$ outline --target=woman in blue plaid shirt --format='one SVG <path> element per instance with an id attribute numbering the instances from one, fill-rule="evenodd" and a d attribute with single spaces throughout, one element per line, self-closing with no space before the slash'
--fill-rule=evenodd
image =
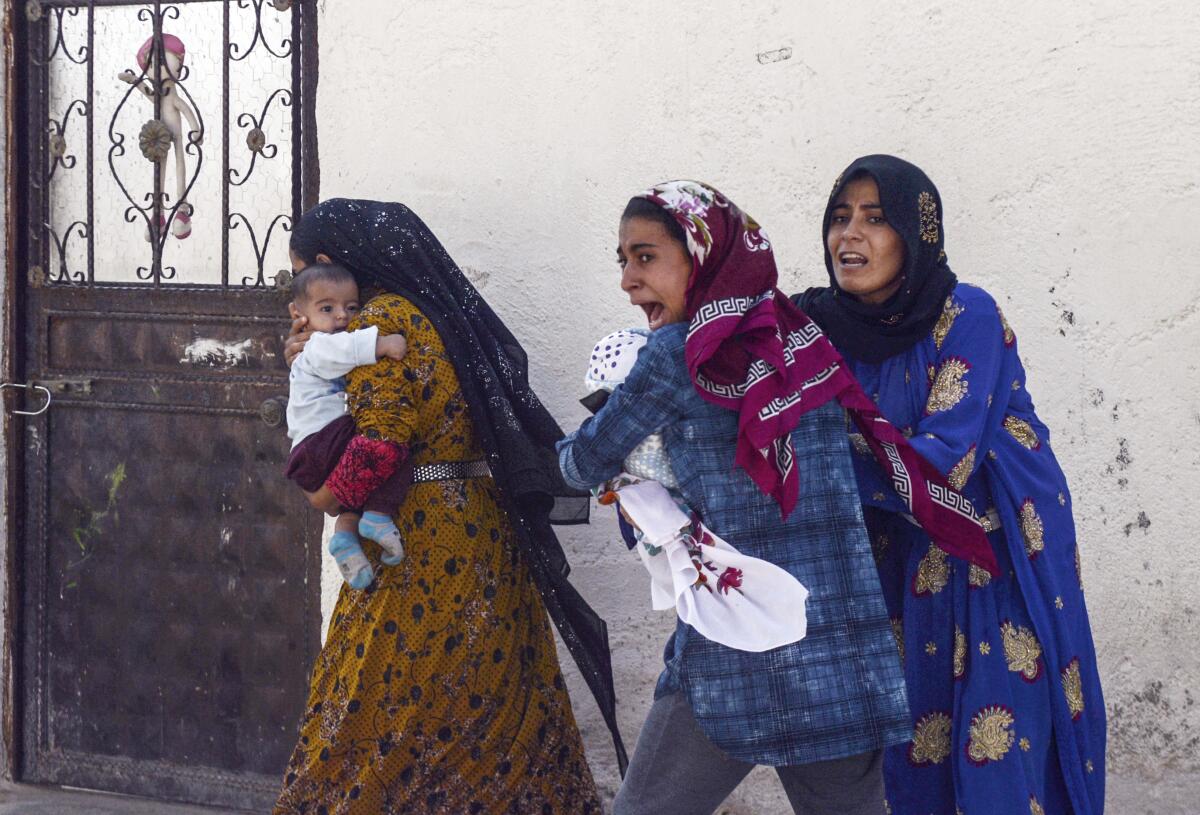
<path id="1" fill-rule="evenodd" d="M 849 415 L 881 453 L 887 446 L 894 477 L 907 478 L 919 507 L 911 508 L 934 526 L 958 521 L 946 507 L 925 501 L 945 484 L 927 480 L 904 437 L 880 417 L 821 332 L 776 289 L 777 272 L 770 244 L 758 225 L 718 192 L 697 182 L 669 182 L 632 199 L 621 221 L 618 253 L 622 288 L 644 313 L 652 334 L 627 379 L 592 418 L 559 445 L 560 465 L 568 482 L 589 489 L 620 474 L 625 456 L 651 433 L 662 432 L 680 492 L 706 525 L 744 553 L 780 565 L 809 589 L 805 639 L 765 652 L 743 651 L 712 642 L 681 622 L 665 648 L 665 667 L 613 813 L 711 813 L 758 763 L 775 767 L 796 813 L 880 813 L 883 806 L 882 749 L 909 740 L 911 727 L 900 663 L 863 522 L 846 430 Z"/>

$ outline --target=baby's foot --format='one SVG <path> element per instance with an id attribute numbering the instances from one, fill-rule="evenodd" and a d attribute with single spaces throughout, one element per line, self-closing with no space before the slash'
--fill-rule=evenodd
<path id="1" fill-rule="evenodd" d="M 385 565 L 395 565 L 401 562 L 404 556 L 404 551 L 401 535 L 393 520 L 383 513 L 369 511 L 363 513 L 358 526 L 359 534 L 363 537 L 377 542 L 384 551 L 380 559 Z"/>
<path id="2" fill-rule="evenodd" d="M 353 589 L 363 589 L 370 585 L 374 576 L 373 570 L 363 551 L 356 535 L 349 531 L 338 531 L 332 537 L 328 546 L 329 553 L 333 556 L 346 583 Z"/>

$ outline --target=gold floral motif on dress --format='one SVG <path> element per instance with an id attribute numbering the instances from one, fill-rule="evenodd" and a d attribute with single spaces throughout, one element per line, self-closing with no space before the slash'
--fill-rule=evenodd
<path id="1" fill-rule="evenodd" d="M 944 712 L 936 711 L 924 715 L 915 725 L 913 738 L 908 751 L 910 760 L 914 765 L 939 764 L 947 759 L 951 751 L 951 738 L 952 724 L 951 717 Z"/>
<path id="2" fill-rule="evenodd" d="M 990 573 L 985 569 L 974 564 L 970 564 L 968 575 L 968 582 L 970 586 L 977 588 L 985 587 L 990 583 L 991 577 Z"/>
<path id="3" fill-rule="evenodd" d="M 872 452 L 870 447 L 862 433 L 850 433 L 849 438 L 854 451 L 865 456 L 871 456 Z"/>
<path id="4" fill-rule="evenodd" d="M 969 363 L 959 357 L 948 357 L 940 366 L 932 378 L 926 408 L 926 414 L 932 414 L 948 410 L 956 406 L 968 394 L 968 383 L 963 379 L 970 369 Z"/>
<path id="5" fill-rule="evenodd" d="M 882 560 L 890 544 L 890 538 L 885 534 L 881 533 L 873 537 L 871 542 L 874 558 L 878 564 Z"/>
<path id="6" fill-rule="evenodd" d="M 999 306 L 997 304 L 997 311 L 1003 330 L 1003 338 L 1005 346 L 1007 347 L 1012 345 L 1015 339 L 1015 335 L 1005 317 Z"/>
<path id="7" fill-rule="evenodd" d="M 1036 450 L 1040 448 L 1040 440 L 1029 423 L 1014 416 L 1006 416 L 1003 422 L 1004 428 L 1016 441 L 1029 450 Z"/>
<path id="8" fill-rule="evenodd" d="M 951 295 L 946 300 L 942 311 L 934 327 L 932 334 L 936 348 L 940 351 L 957 317 L 965 310 L 964 306 L 955 303 L 954 299 Z"/>
<path id="9" fill-rule="evenodd" d="M 955 628 L 953 658 L 953 676 L 955 680 L 960 679 L 964 676 L 966 667 L 967 641 L 965 635 L 956 624 Z"/>
<path id="10" fill-rule="evenodd" d="M 939 224 L 937 208 L 937 204 L 931 192 L 923 191 L 918 195 L 918 203 L 920 222 L 921 239 L 927 243 L 936 244 L 939 239 Z"/>
<path id="11" fill-rule="evenodd" d="M 976 446 L 973 444 L 964 456 L 951 470 L 948 479 L 951 485 L 958 490 L 962 490 L 972 474 L 974 469 L 976 450 Z"/>
<path id="12" fill-rule="evenodd" d="M 1026 499 L 1022 504 L 1020 512 L 1020 523 L 1022 535 L 1027 555 L 1030 559 L 1036 558 L 1039 553 L 1044 550 L 1045 545 L 1044 538 L 1044 526 L 1032 499 Z"/>
<path id="13" fill-rule="evenodd" d="M 934 544 L 930 544 L 928 552 L 920 561 L 913 585 L 914 593 L 918 596 L 937 593 L 943 590 L 949 582 L 950 569 L 946 553 Z"/>
<path id="14" fill-rule="evenodd" d="M 1013 625 L 1009 620 L 1001 624 L 1002 637 L 1005 656 L 1009 671 L 1020 674 L 1025 681 L 1032 682 L 1039 678 L 1042 669 L 1040 660 L 1042 649 L 1032 630 L 1024 627 Z"/>
<path id="15" fill-rule="evenodd" d="M 1073 720 L 1078 720 L 1084 709 L 1084 700 L 1079 660 L 1076 658 L 1071 660 L 1066 669 L 1062 671 L 1062 685 L 1067 704 Z"/>
<path id="16" fill-rule="evenodd" d="M 1035 795 L 1030 795 L 1030 815 L 1045 815 L 1045 810 L 1040 804 Z"/>
<path id="17" fill-rule="evenodd" d="M 891 618 L 890 622 L 899 653 L 902 664 L 905 659 L 905 648 L 903 626 L 902 618 Z"/>
<path id="18" fill-rule="evenodd" d="M 970 722 L 967 750 L 968 759 L 973 763 L 979 765 L 1003 759 L 1012 747 L 1015 737 L 1012 729 L 1014 718 L 1011 710 L 1003 706 L 995 705 L 985 707 L 978 711 Z"/>

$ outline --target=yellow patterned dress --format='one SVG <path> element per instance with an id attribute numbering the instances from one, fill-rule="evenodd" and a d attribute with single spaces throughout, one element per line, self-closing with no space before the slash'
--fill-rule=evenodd
<path id="1" fill-rule="evenodd" d="M 418 813 L 484 813 L 600 813 L 599 801 L 559 666 L 548 616 L 523 561 L 492 478 L 414 484 L 395 520 L 405 539 L 406 557 L 398 566 L 380 567 L 376 581 L 364 591 L 342 588 L 324 646 L 316 662 L 298 744 L 290 760 L 275 815 Z M 406 298 L 386 293 L 370 300 L 353 327 L 377 325 L 381 333 L 405 333 L 410 347 L 405 360 L 355 369 L 348 378 L 347 398 L 361 434 L 408 445 L 415 465 L 482 459 L 456 373 L 432 324 Z M 368 556 L 378 565 L 378 547 L 366 541 Z"/>

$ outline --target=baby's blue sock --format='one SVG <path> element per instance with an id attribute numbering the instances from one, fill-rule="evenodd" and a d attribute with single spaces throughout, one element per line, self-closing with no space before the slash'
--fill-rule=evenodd
<path id="1" fill-rule="evenodd" d="M 367 511 L 362 514 L 358 528 L 359 533 L 362 537 L 375 541 L 383 548 L 384 552 L 381 556 L 381 561 L 387 565 L 395 565 L 403 561 L 404 551 L 401 535 L 398 529 L 390 517 L 380 512 Z"/>
<path id="2" fill-rule="evenodd" d="M 371 564 L 367 559 L 356 535 L 349 531 L 337 531 L 332 537 L 328 546 L 329 553 L 333 556 L 346 583 L 353 589 L 364 589 L 372 582 L 374 574 Z"/>

